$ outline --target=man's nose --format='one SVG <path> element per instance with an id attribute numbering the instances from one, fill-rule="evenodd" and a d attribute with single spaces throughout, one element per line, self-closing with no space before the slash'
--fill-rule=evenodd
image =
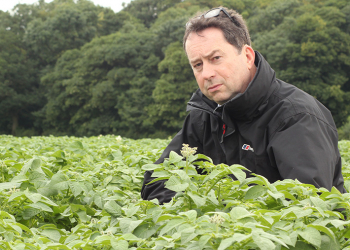
<path id="1" fill-rule="evenodd" d="M 214 77 L 216 73 L 215 72 L 214 65 L 213 65 L 209 63 L 203 63 L 202 76 L 204 79 L 208 80 Z"/>

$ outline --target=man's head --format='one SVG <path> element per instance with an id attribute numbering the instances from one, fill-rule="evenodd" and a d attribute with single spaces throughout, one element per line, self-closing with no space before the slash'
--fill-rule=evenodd
<path id="1" fill-rule="evenodd" d="M 241 16 L 234 11 L 221 8 L 216 8 L 192 19 L 187 23 L 184 38 L 184 47 L 191 65 L 199 87 L 204 95 L 213 100 L 219 104 L 223 104 L 234 97 L 239 93 L 243 93 L 254 76 L 256 69 L 254 64 L 255 54 L 250 45 L 249 33 Z"/>

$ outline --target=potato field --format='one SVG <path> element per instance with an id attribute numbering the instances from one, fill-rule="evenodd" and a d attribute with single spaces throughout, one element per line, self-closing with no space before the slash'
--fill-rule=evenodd
<path id="1" fill-rule="evenodd" d="M 185 146 L 180 155 L 172 152 L 169 158 L 161 165 L 153 165 L 170 140 L 150 139 L 133 140 L 112 135 L 85 138 L 71 137 L 16 137 L 0 134 L 0 249 L 113 249 L 117 250 L 132 249 L 175 249 L 179 250 L 226 249 L 251 249 L 272 250 L 292 249 L 305 250 L 318 249 L 325 250 L 350 249 L 350 213 L 350 193 L 342 194 L 336 189 L 316 189 L 313 185 L 302 184 L 296 180 L 287 180 L 270 183 L 262 176 L 247 178 L 242 166 L 238 165 L 227 166 L 223 164 L 215 165 L 204 155 L 193 154 L 194 150 Z M 139 197 L 145 170 L 154 170 L 153 176 L 159 179 L 167 179 L 166 188 L 179 192 L 170 203 L 160 205 L 157 200 L 145 201 Z M 343 159 L 343 173 L 346 189 L 350 190 L 350 141 L 340 141 L 339 146 Z M 198 176 L 194 164 L 203 169 L 206 174 Z M 234 175 L 237 180 L 230 179 L 229 174 Z"/>

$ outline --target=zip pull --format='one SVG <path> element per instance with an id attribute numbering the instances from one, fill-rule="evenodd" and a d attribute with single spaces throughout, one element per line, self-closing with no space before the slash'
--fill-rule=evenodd
<path id="1" fill-rule="evenodd" d="M 223 131 L 220 143 L 223 143 L 223 139 L 226 132 L 226 126 L 227 125 L 223 124 L 223 129 L 222 127 Z"/>

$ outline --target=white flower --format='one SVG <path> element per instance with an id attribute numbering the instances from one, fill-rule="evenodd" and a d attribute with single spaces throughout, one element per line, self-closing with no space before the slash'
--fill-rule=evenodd
<path id="1" fill-rule="evenodd" d="M 182 150 L 180 151 L 183 157 L 187 158 L 192 155 L 196 153 L 197 149 L 197 147 L 192 148 L 188 146 L 190 145 L 187 144 L 183 144 Z"/>
<path id="2" fill-rule="evenodd" d="M 226 220 L 220 215 L 218 214 L 213 215 L 215 216 L 210 217 L 210 222 L 216 224 L 220 225 L 221 224 Z"/>

